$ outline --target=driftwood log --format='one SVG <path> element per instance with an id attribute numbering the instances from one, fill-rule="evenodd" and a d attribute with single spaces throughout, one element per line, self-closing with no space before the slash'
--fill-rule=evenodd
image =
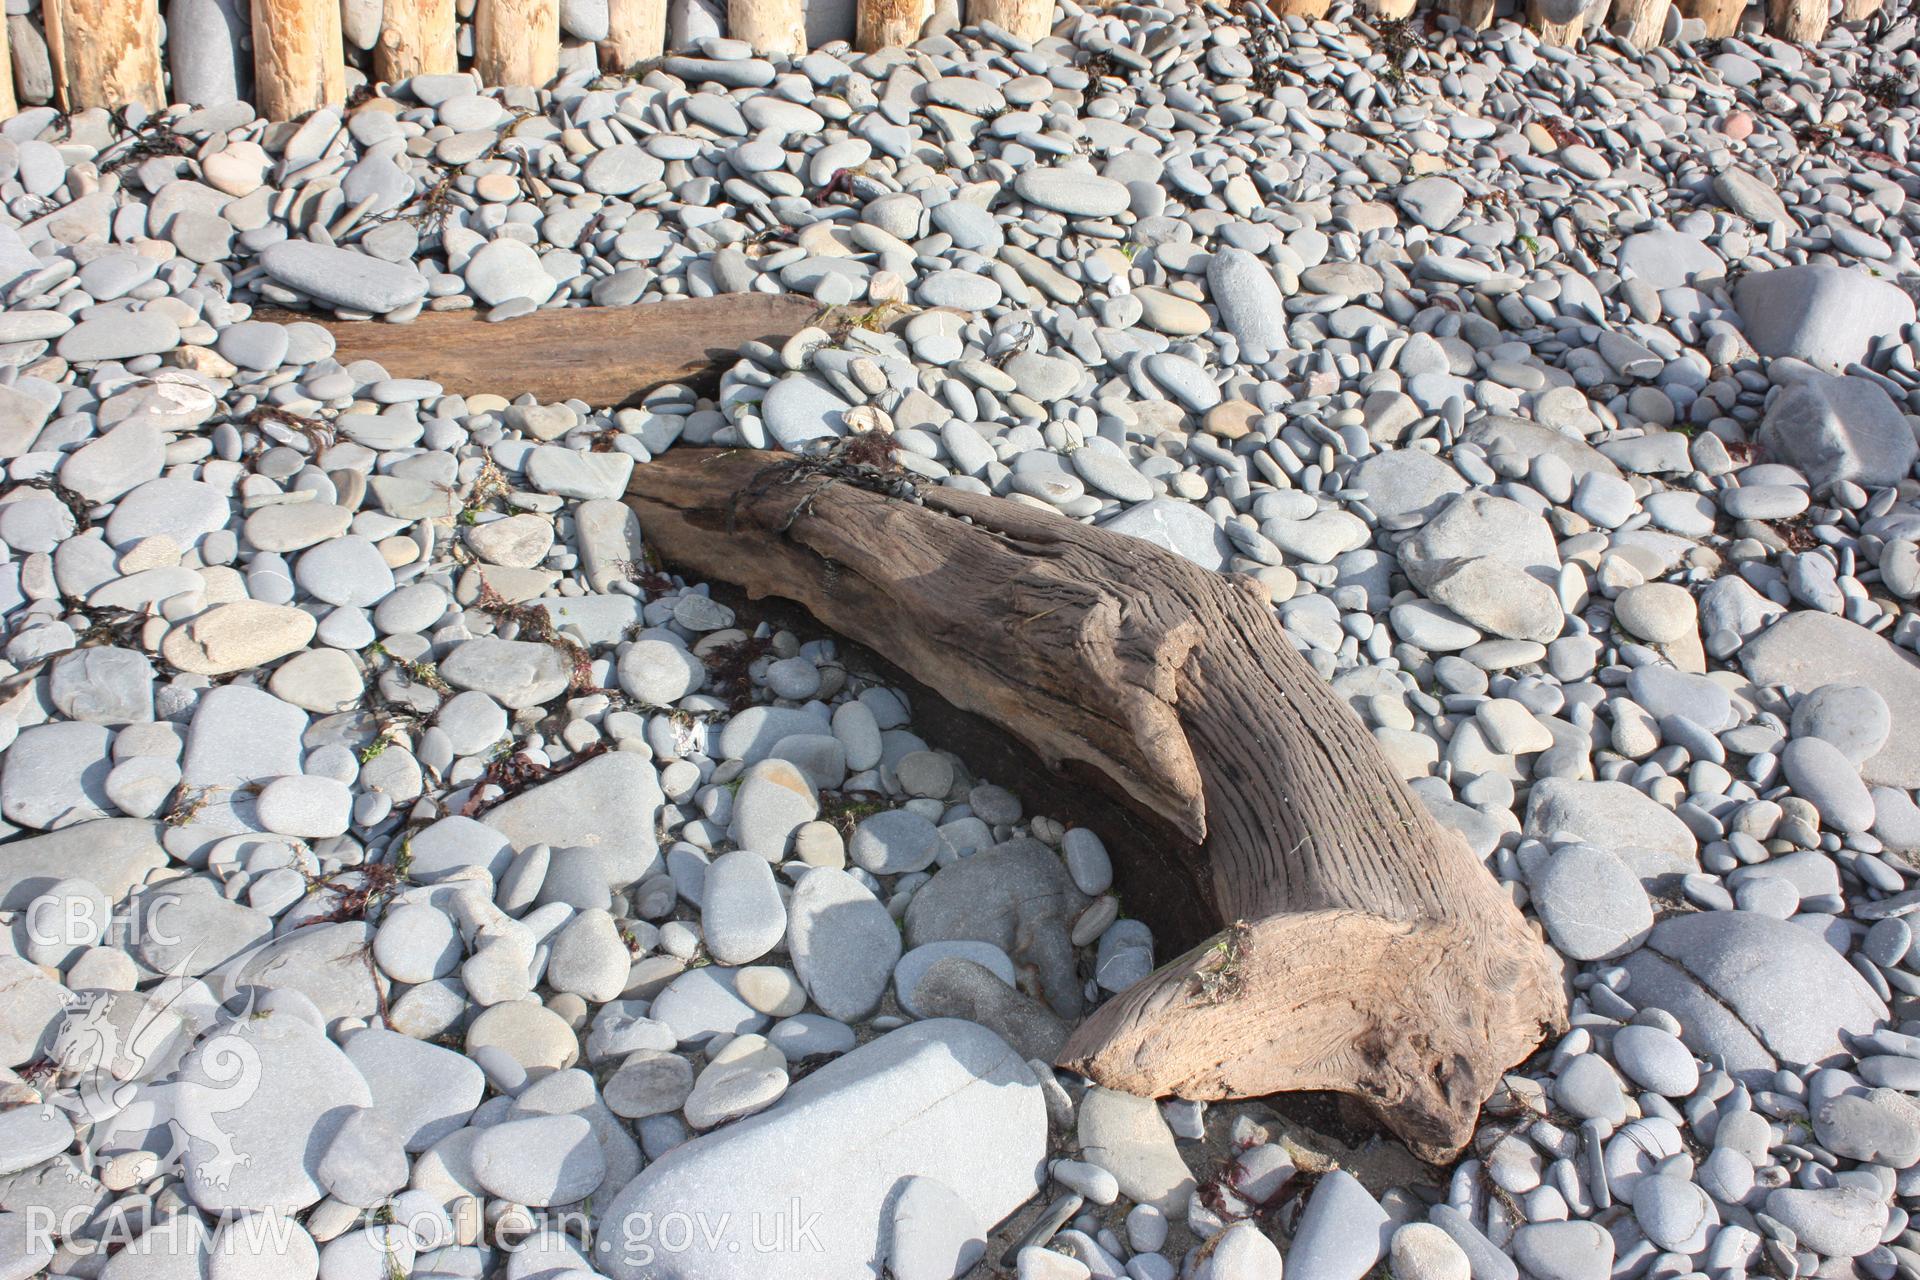
<path id="1" fill-rule="evenodd" d="M 403 325 L 364 321 L 343 321 L 279 311 L 261 313 L 280 322 L 311 321 L 328 329 L 336 343 L 334 358 L 344 364 L 363 358 L 379 362 L 392 377 L 431 379 L 465 394 L 490 393 L 509 398 L 528 392 L 543 402 L 577 398 L 595 407 L 620 405 L 670 381 L 700 383 L 737 358 L 739 348 L 749 341 L 765 341 L 777 348 L 824 313 L 811 298 L 785 294 L 737 294 L 622 307 L 571 308 L 541 311 L 520 319 L 491 324 L 474 312 L 428 312 Z"/>
<path id="2" fill-rule="evenodd" d="M 1359 1098 L 1423 1158 L 1447 1159 L 1470 1138 L 1479 1108 L 1508 1070 L 1566 1018 L 1560 963 L 1457 835 L 1440 827 L 1390 767 L 1357 717 L 1296 653 L 1265 600 L 1239 583 L 1142 542 L 1009 501 L 930 487 L 918 505 L 759 451 L 678 450 L 634 470 L 628 499 L 650 543 L 673 567 L 800 603 L 825 625 L 869 647 L 962 707 L 1003 727 L 1072 780 L 1099 783 L 1165 833 L 1155 866 L 1120 868 L 1130 907 L 1149 920 L 1161 906 L 1202 911 L 1219 933 L 1100 1008 L 1076 1032 L 1059 1061 L 1107 1086 L 1143 1095 L 1217 1099 L 1329 1090 Z"/>

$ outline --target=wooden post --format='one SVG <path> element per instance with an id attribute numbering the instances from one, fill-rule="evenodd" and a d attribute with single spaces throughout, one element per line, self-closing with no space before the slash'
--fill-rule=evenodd
<path id="1" fill-rule="evenodd" d="M 1844 0 L 1841 16 L 1841 21 L 1849 23 L 1862 21 L 1876 13 L 1882 8 L 1883 0 Z"/>
<path id="2" fill-rule="evenodd" d="M 252 31 L 255 50 L 255 106 L 269 120 L 282 121 L 293 119 L 325 106 L 343 104 L 345 97 L 344 56 L 340 8 L 336 0 L 252 0 Z"/>
<path id="3" fill-rule="evenodd" d="M 474 17 L 474 55 L 472 67 L 485 85 L 510 85 L 545 86 L 557 76 L 559 59 L 559 25 L 557 0 L 479 0 Z"/>
<path id="4" fill-rule="evenodd" d="M 17 113 L 18 105 L 13 73 L 9 34 L 4 16 L 0 16 L 0 119 L 10 118 Z"/>
<path id="5" fill-rule="evenodd" d="M 857 12 L 856 48 L 865 53 L 906 46 L 916 40 L 928 14 L 922 0 L 859 0 Z"/>
<path id="6" fill-rule="evenodd" d="M 1817 44 L 1824 36 L 1829 21 L 1828 0 L 1767 0 L 1767 30 L 1777 38 L 1790 43 L 1808 45 Z"/>
<path id="7" fill-rule="evenodd" d="M 386 0 L 381 34 L 376 45 L 375 73 L 381 81 L 396 82 L 417 75 L 451 74 L 457 71 L 457 40 L 453 0 Z"/>
<path id="8" fill-rule="evenodd" d="M 1706 38 L 1716 39 L 1729 37 L 1735 34 L 1747 6 L 1747 0 L 1676 0 L 1684 16 L 1700 20 L 1704 25 Z"/>
<path id="9" fill-rule="evenodd" d="M 1017 37 L 1032 42 L 1046 37 L 1051 31 L 1053 0 L 963 0 L 964 19 L 969 24 L 991 22 Z"/>
<path id="10" fill-rule="evenodd" d="M 666 0 L 609 0 L 609 36 L 600 46 L 602 67 L 611 72 L 625 72 L 640 64 L 659 57 L 664 53 L 666 37 Z"/>
<path id="11" fill-rule="evenodd" d="M 1637 48 L 1644 50 L 1652 48 L 1661 43 L 1672 0 L 1614 0 L 1610 27 Z"/>
<path id="12" fill-rule="evenodd" d="M 1480 31 L 1489 26 L 1493 19 L 1496 5 L 1494 0 L 1442 0 L 1442 9 L 1469 30 Z"/>
<path id="13" fill-rule="evenodd" d="M 747 42 L 757 54 L 800 54 L 806 51 L 804 0 L 729 0 L 727 11 L 728 36 Z"/>
<path id="14" fill-rule="evenodd" d="M 1529 0 L 1527 12 L 1529 25 L 1538 35 L 1542 43 L 1559 46 L 1567 46 L 1577 41 L 1583 31 L 1584 14 L 1577 15 L 1569 21 L 1557 22 L 1542 13 L 1541 0 Z"/>
<path id="15" fill-rule="evenodd" d="M 76 112 L 95 107 L 112 108 L 138 103 L 155 112 L 166 106 L 160 59 L 158 6 L 155 0 L 47 0 L 42 9 L 54 74 L 56 101 L 63 111 Z"/>

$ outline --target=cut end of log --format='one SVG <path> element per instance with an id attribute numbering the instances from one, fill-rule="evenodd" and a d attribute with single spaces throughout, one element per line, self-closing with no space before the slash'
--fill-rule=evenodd
<path id="1" fill-rule="evenodd" d="M 1560 967 L 1514 910 L 1510 937 L 1489 939 L 1482 927 L 1457 921 L 1410 924 L 1352 911 L 1298 913 L 1236 924 L 1104 1004 L 1076 1029 L 1057 1063 L 1117 1092 L 1201 1101 L 1255 1098 L 1290 1092 L 1335 1092 L 1358 1100 L 1421 1159 L 1446 1164 L 1472 1139 L 1481 1106 L 1497 1087 L 1502 1074 L 1564 1025 Z"/>

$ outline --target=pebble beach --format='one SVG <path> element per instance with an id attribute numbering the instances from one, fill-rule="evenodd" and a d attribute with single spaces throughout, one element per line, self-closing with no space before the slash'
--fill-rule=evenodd
<path id="1" fill-rule="evenodd" d="M 348 106 L 270 124 L 243 101 L 147 114 L 24 107 L 0 132 L 0 1280 L 1282 1280 L 1920 1280 L 1920 950 L 1920 434 L 1920 176 L 1908 151 L 1920 105 L 1920 22 L 1899 7 L 1803 48 L 1749 32 L 1707 41 L 1675 12 L 1670 43 L 1643 52 L 1610 35 L 1554 48 L 1514 21 L 1281 19 L 1257 8 L 1062 5 L 1039 43 L 942 13 L 910 49 L 858 54 L 828 12 L 804 57 L 758 57 L 699 0 L 676 0 L 672 53 L 636 79 L 573 64 L 550 87 L 486 89 L 465 73 L 356 85 Z M 1288 1105 L 1133 1098 L 1048 1065 L 1086 1014 L 1172 958 L 1093 828 L 1047 777 L 991 777 L 916 720 L 915 694 L 830 632 L 779 621 L 660 560 L 622 499 L 634 469 L 684 446 L 814 453 L 881 432 L 911 483 L 991 494 L 1134 537 L 1254 586 L 1432 815 L 1463 838 L 1565 962 L 1572 1025 L 1508 1075 L 1456 1165 L 1421 1165 L 1380 1133 Z M 705 387 L 669 383 L 626 405 L 512 398 L 338 358 L 328 323 L 465 311 L 511 327 L 553 308 L 659 306 L 742 293 L 806 295 L 820 316 L 786 342 L 744 345 Z M 226 6 L 174 5 L 172 84 L 195 102 L 238 84 Z M 605 4 L 562 6 L 570 38 L 604 38 Z"/>

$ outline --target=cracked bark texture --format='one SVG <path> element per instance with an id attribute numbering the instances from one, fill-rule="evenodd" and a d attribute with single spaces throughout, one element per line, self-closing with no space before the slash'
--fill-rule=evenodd
<path id="1" fill-rule="evenodd" d="M 922 506 L 818 475 L 776 479 L 781 453 L 680 449 L 635 469 L 627 497 L 649 542 L 674 568 L 798 602 L 831 628 L 873 649 L 962 708 L 1000 725 L 1069 777 L 1091 778 L 1165 830 L 1157 868 L 1121 868 L 1123 890 L 1152 885 L 1172 872 L 1220 933 L 1106 1003 L 1078 1027 L 1058 1061 L 1108 1087 L 1150 1096 L 1222 1099 L 1324 1089 L 1357 1097 L 1423 1158 L 1447 1159 L 1470 1138 L 1479 1108 L 1507 1071 L 1566 1020 L 1561 964 L 1457 834 L 1440 827 L 1387 762 L 1358 718 L 1297 654 L 1264 599 L 1248 586 L 1142 542 L 1009 501 L 929 487 Z M 1126 899 L 1130 910 L 1151 922 L 1157 906 L 1151 895 Z"/>

